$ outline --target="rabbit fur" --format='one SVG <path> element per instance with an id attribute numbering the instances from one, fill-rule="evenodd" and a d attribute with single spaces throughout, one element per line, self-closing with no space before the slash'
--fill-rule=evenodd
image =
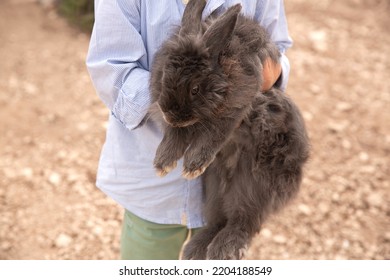
<path id="1" fill-rule="evenodd" d="M 151 109 L 151 118 L 163 124 L 164 136 L 156 152 L 154 166 L 161 177 L 176 167 L 176 162 L 183 157 L 183 177 L 191 179 L 202 175 L 205 199 L 204 214 L 208 225 L 194 236 L 185 247 L 183 253 L 183 259 L 241 259 L 253 236 L 259 232 L 262 224 L 269 215 L 279 209 L 295 196 L 301 183 L 303 166 L 309 156 L 309 145 L 304 123 L 298 108 L 287 95 L 275 87 L 263 94 L 259 92 L 262 84 L 262 62 L 268 57 L 278 62 L 280 55 L 278 49 L 271 41 L 266 31 L 256 22 L 240 14 L 241 4 L 230 7 L 220 16 L 212 15 L 203 22 L 201 18 L 206 0 L 191 0 L 185 9 L 181 25 L 175 34 L 165 42 L 157 52 L 152 66 L 150 86 L 153 102 Z"/>

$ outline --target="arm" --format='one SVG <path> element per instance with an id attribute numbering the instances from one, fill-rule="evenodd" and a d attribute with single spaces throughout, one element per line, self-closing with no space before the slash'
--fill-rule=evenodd
<path id="1" fill-rule="evenodd" d="M 146 69 L 146 50 L 140 32 L 140 0 L 95 0 L 95 23 L 91 38 L 87 59 L 87 67 L 93 83 L 98 95 L 115 117 L 129 129 L 134 129 L 142 120 L 146 114 L 150 105 L 149 82 L 149 73 Z"/>
<path id="2" fill-rule="evenodd" d="M 255 17 L 260 23 L 267 30 L 271 37 L 278 47 L 281 54 L 280 64 L 274 64 L 271 59 L 265 63 L 263 75 L 265 81 L 262 90 L 267 90 L 274 85 L 280 76 L 280 87 L 282 90 L 286 90 L 290 69 L 290 63 L 285 53 L 292 45 L 292 41 L 288 33 L 288 29 L 283 0 L 259 0 L 257 6 L 257 10 Z"/>

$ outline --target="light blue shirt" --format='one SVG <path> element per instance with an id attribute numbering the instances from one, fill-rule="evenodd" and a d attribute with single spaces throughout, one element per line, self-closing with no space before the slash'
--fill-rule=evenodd
<path id="1" fill-rule="evenodd" d="M 98 95 L 111 112 L 105 143 L 102 150 L 97 175 L 97 186 L 105 193 L 129 211 L 142 218 L 156 223 L 169 224 L 182 224 L 192 228 L 204 226 L 202 211 L 202 190 L 200 178 L 189 181 L 181 178 L 182 164 L 180 160 L 177 168 L 163 178 L 157 176 L 153 167 L 153 161 L 156 149 L 162 138 L 162 133 L 153 122 L 148 121 L 144 126 L 137 127 L 145 116 L 150 105 L 149 82 L 149 70 L 153 61 L 153 56 L 162 43 L 180 23 L 185 6 L 182 0 L 95 0 L 95 23 L 91 38 L 87 61 L 88 70 Z M 282 53 L 293 44 L 289 37 L 283 4 L 283 0 L 208 0 L 203 13 L 203 19 L 217 9 L 221 11 L 234 4 L 241 3 L 243 7 L 242 12 L 246 15 L 255 19 L 266 28 Z M 281 61 L 283 74 L 282 87 L 286 87 L 290 67 L 287 57 L 283 55 Z"/>

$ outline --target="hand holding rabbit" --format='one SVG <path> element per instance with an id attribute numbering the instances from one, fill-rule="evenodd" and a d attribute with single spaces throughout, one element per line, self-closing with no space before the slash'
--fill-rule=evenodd
<path id="1" fill-rule="evenodd" d="M 271 89 L 272 86 L 277 82 L 280 77 L 282 72 L 282 68 L 280 63 L 279 62 L 275 62 L 274 60 L 270 58 L 266 58 L 264 62 L 263 63 L 263 69 L 262 73 L 263 77 L 263 82 L 261 88 L 261 92 L 265 92 Z"/>

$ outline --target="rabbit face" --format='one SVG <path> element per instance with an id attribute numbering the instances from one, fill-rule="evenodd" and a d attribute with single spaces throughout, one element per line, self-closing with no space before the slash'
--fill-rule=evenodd
<path id="1" fill-rule="evenodd" d="M 210 56 L 206 47 L 202 46 L 202 42 L 199 38 L 193 37 L 180 38 L 171 44 L 170 54 L 167 58 L 161 79 L 161 92 L 157 102 L 163 114 L 164 120 L 170 125 L 176 127 L 186 127 L 205 120 L 218 116 L 223 111 L 223 107 L 228 84 L 224 80 L 223 74 L 215 70 L 210 61 Z"/>
<path id="2" fill-rule="evenodd" d="M 221 118 L 222 114 L 228 111 L 229 107 L 235 106 L 231 100 L 232 94 L 230 94 L 233 82 L 230 82 L 220 64 L 220 57 L 232 38 L 238 15 L 241 9 L 239 4 L 231 8 L 222 16 L 208 25 L 201 25 L 201 15 L 206 1 L 190 1 L 184 13 L 181 28 L 171 39 L 165 42 L 161 50 L 157 53 L 152 73 L 151 81 L 151 89 L 154 101 L 156 101 L 162 111 L 164 120 L 173 127 L 187 127 L 199 123 L 212 122 L 216 119 Z"/>

